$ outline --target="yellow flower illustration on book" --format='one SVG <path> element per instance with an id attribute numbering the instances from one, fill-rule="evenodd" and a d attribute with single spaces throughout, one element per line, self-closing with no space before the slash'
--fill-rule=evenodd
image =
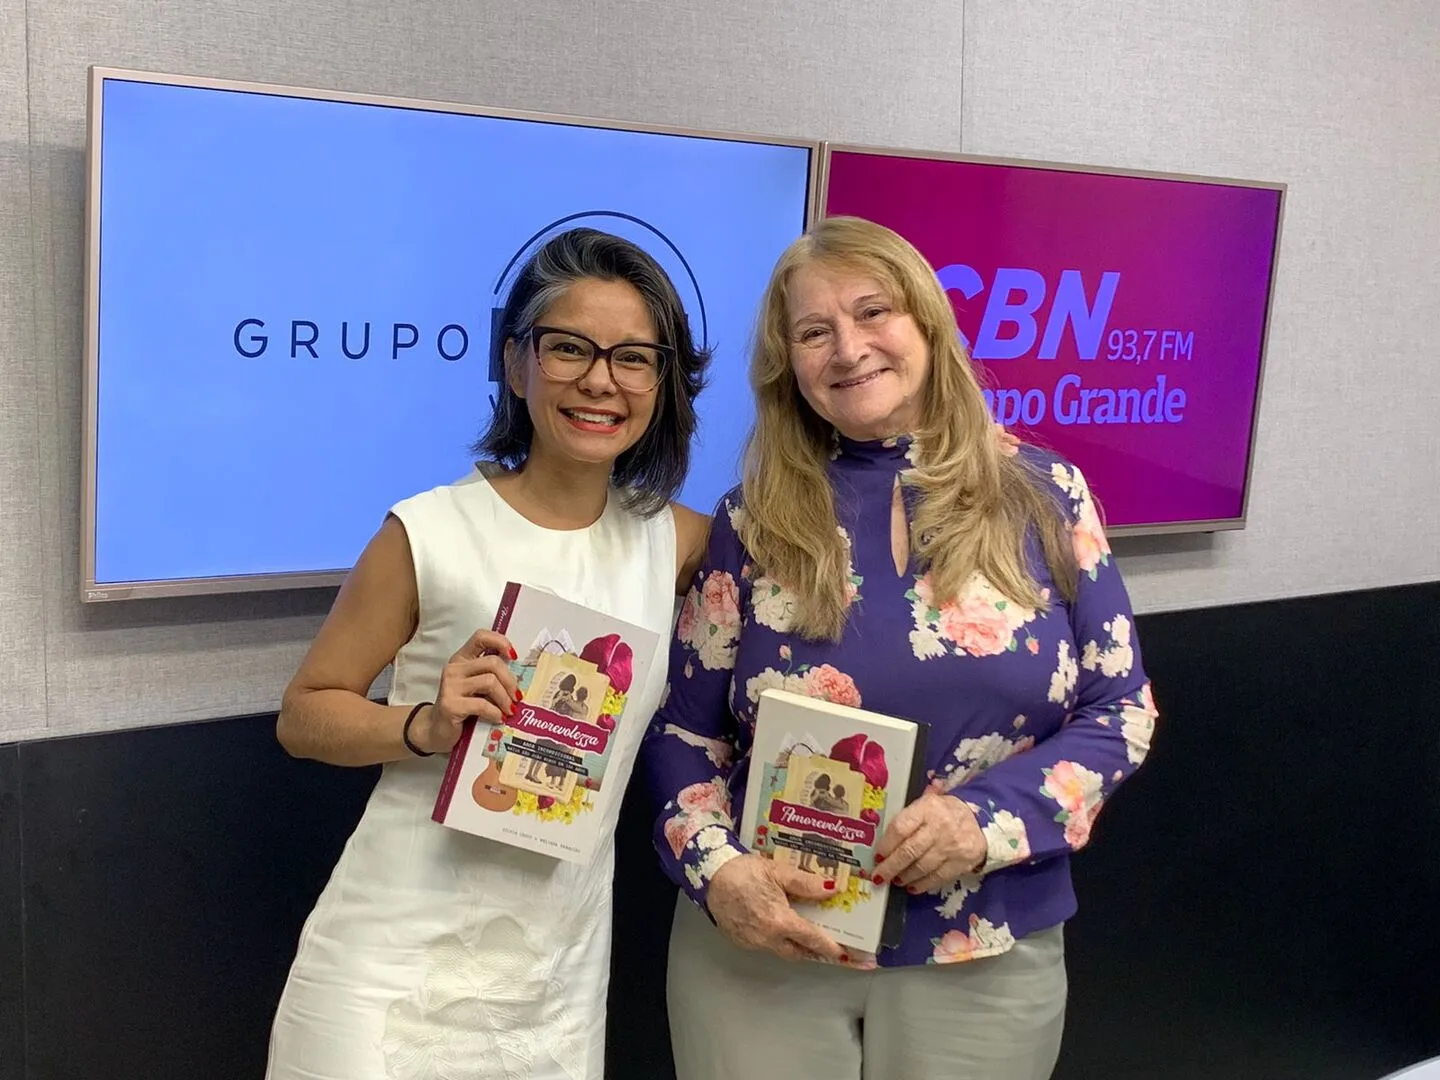
<path id="1" fill-rule="evenodd" d="M 602 704 L 601 715 L 613 718 L 620 716 L 623 712 L 627 694 L 617 691 L 612 685 L 607 692 Z"/>
<path id="2" fill-rule="evenodd" d="M 589 790 L 577 784 L 570 797 L 565 800 L 559 800 L 551 796 L 540 796 L 528 791 L 517 791 L 515 805 L 512 812 L 518 815 L 532 815 L 543 821 L 562 821 L 568 824 L 573 822 L 580 813 L 594 809 Z"/>

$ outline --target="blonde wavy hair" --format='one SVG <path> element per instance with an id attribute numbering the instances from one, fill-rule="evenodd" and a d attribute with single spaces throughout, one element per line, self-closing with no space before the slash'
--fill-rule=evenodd
<path id="1" fill-rule="evenodd" d="M 911 529 L 910 546 L 920 567 L 929 574 L 936 602 L 957 596 L 977 571 L 1014 603 L 1039 610 L 1048 606 L 1025 560 L 1025 537 L 1032 528 L 1039 537 L 1050 572 L 1062 596 L 1073 600 L 1077 575 L 1070 524 L 1053 483 L 1023 459 L 1002 449 L 976 373 L 961 343 L 953 310 L 932 268 L 911 244 L 888 228 L 863 219 L 843 216 L 823 219 L 793 243 L 779 259 L 762 300 L 750 370 L 757 416 L 745 446 L 743 472 L 744 513 L 737 521 L 740 537 L 760 572 L 797 593 L 793 630 L 813 640 L 838 640 L 847 624 L 849 551 L 839 529 L 828 471 L 835 432 L 802 397 L 792 368 L 787 289 L 796 270 L 814 264 L 870 277 L 882 284 L 897 312 L 912 316 L 925 339 L 931 360 L 918 431 L 914 431 L 916 466 L 905 478 L 920 494 Z"/>

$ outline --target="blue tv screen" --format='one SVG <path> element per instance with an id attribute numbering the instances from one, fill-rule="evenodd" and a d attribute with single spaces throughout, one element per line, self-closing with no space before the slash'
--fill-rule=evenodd
<path id="1" fill-rule="evenodd" d="M 758 302 L 776 257 L 805 227 L 812 204 L 814 144 L 483 113 L 452 106 L 337 97 L 279 88 L 96 73 L 91 100 L 87 385 L 88 407 L 85 600 L 317 583 L 350 567 L 394 501 L 465 475 L 498 389 L 491 361 L 492 318 L 525 258 L 547 236 L 578 224 L 611 231 L 644 246 L 671 275 L 699 340 L 715 349 L 709 386 L 699 401 L 700 427 L 682 500 L 705 513 L 736 480 L 739 450 L 752 415 L 746 370 Z"/>

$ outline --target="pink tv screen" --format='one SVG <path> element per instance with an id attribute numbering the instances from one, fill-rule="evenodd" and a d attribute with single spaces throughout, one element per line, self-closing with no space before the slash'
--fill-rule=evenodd
<path id="1" fill-rule="evenodd" d="M 1283 190 L 1279 185 L 1255 185 L 830 148 L 824 206 L 826 215 L 856 215 L 882 223 L 909 239 L 931 263 L 951 299 L 962 335 L 980 373 L 993 414 L 1023 438 L 1063 455 L 1081 468 L 1101 502 L 1108 527 L 1133 532 L 1242 527 Z"/>

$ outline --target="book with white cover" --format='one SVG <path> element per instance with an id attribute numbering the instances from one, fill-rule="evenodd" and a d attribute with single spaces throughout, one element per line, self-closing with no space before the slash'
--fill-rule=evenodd
<path id="1" fill-rule="evenodd" d="M 796 909 L 848 949 L 872 954 L 898 943 L 903 929 L 906 894 L 874 882 L 875 851 L 891 819 L 923 790 L 926 727 L 917 722 L 769 688 L 760 695 L 740 836 L 752 850 L 833 882 L 834 896 L 819 902 L 795 902 Z"/>
<path id="2" fill-rule="evenodd" d="M 444 825 L 572 862 L 589 862 L 601 840 L 602 808 L 624 794 L 605 776 L 616 741 L 636 745 L 641 734 L 625 727 L 640 722 L 626 715 L 626 705 L 645 688 L 661 638 L 658 634 L 566 600 L 548 591 L 512 582 L 507 584 L 492 628 L 508 637 L 519 655 L 509 665 L 522 694 L 514 715 L 501 724 L 468 720 L 449 762 L 431 817 Z"/>

